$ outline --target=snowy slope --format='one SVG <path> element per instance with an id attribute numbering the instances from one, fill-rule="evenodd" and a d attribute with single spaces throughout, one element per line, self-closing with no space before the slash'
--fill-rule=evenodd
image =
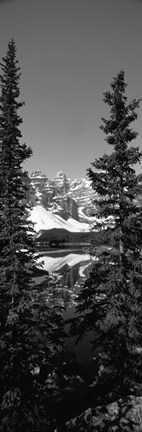
<path id="1" fill-rule="evenodd" d="M 74 226 L 74 231 L 78 231 L 76 232 L 82 231 L 86 232 L 91 230 L 91 226 L 87 223 L 82 223 L 72 218 L 69 218 L 67 221 L 67 223 L 71 225 L 73 228 Z"/>
<path id="2" fill-rule="evenodd" d="M 80 220 L 84 220 L 85 221 L 86 219 L 86 222 L 91 223 L 91 224 L 96 222 L 96 223 L 100 220 L 95 216 L 87 216 L 84 211 L 84 206 L 80 206 L 78 209 L 78 213 L 80 218 Z"/>
<path id="3" fill-rule="evenodd" d="M 61 228 L 71 232 L 86 232 L 90 230 L 90 229 L 89 225 L 85 223 L 81 223 L 71 218 L 66 221 L 61 217 L 52 213 L 52 212 L 47 210 L 40 205 L 37 205 L 31 210 L 29 218 L 35 225 L 34 226 L 35 231 L 37 232 L 42 230 L 61 229 Z"/>
<path id="4" fill-rule="evenodd" d="M 31 174 L 30 178 L 31 182 L 35 195 L 38 204 L 43 205 L 45 209 L 51 211 L 60 216 L 66 220 L 65 210 L 69 217 L 71 217 L 81 222 L 88 222 L 89 224 L 89 219 L 84 220 L 84 214 L 89 216 L 94 209 L 94 205 L 92 204 L 92 200 L 96 196 L 91 186 L 90 180 L 84 178 L 78 179 L 67 178 L 65 174 L 61 170 L 51 179 L 47 178 L 47 176 L 39 171 L 35 171 L 37 172 Z M 80 206 L 82 210 L 80 214 L 78 214 Z"/>

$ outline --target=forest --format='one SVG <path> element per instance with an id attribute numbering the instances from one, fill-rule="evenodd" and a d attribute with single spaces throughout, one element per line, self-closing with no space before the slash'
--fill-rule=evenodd
<path id="1" fill-rule="evenodd" d="M 68 321 L 70 335 L 76 337 L 76 343 L 92 331 L 92 350 L 94 357 L 91 381 L 85 380 L 79 373 L 79 366 L 65 345 L 65 324 L 63 316 L 64 308 L 50 294 L 50 290 L 56 290 L 56 284 L 47 275 L 46 282 L 37 285 L 34 277 L 37 265 L 37 246 L 34 234 L 34 227 L 28 218 L 30 206 L 30 196 L 28 173 L 23 167 L 24 162 L 32 156 L 32 149 L 22 142 L 21 124 L 22 119 L 19 113 L 24 103 L 20 101 L 20 80 L 21 72 L 17 58 L 15 42 L 12 38 L 8 45 L 7 52 L 1 62 L 0 89 L 0 373 L 0 432 L 34 432 L 129 431 L 142 431 L 142 251 L 142 213 L 141 202 L 138 198 L 142 196 L 142 174 L 136 175 L 135 166 L 141 162 L 142 154 L 137 146 L 130 146 L 138 135 L 131 125 L 137 118 L 141 99 L 128 101 L 126 94 L 125 72 L 121 69 L 110 85 L 110 90 L 104 93 L 103 98 L 109 110 L 109 119 L 102 118 L 102 128 L 109 152 L 94 161 L 87 170 L 87 176 L 91 181 L 92 187 L 99 197 L 94 203 L 97 208 L 97 217 L 103 220 L 109 216 L 113 217 L 114 223 L 108 227 L 105 222 L 99 223 L 97 235 L 91 233 L 90 244 L 91 253 L 96 257 L 83 287 L 78 294 L 75 317 Z M 50 238 L 55 241 L 55 232 Z"/>

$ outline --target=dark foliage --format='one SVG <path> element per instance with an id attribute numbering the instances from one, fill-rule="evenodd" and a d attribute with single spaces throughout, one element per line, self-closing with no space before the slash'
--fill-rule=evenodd
<path id="1" fill-rule="evenodd" d="M 61 309 L 58 305 L 50 303 L 47 291 L 40 286 L 36 286 L 33 279 L 34 270 L 36 266 L 33 227 L 27 219 L 28 211 L 29 183 L 27 174 L 22 168 L 22 164 L 31 156 L 32 152 L 26 145 L 20 143 L 21 135 L 20 127 L 22 120 L 18 113 L 23 104 L 18 101 L 20 92 L 19 88 L 20 70 L 16 56 L 16 45 L 12 39 L 9 44 L 7 53 L 1 65 L 2 73 L 0 77 L 0 196 L 0 417 L 1 431 L 5 432 L 36 431 L 47 430 L 48 407 L 44 405 L 48 394 L 52 389 L 52 377 L 55 366 L 63 346 L 63 325 Z M 46 378 L 50 377 L 50 381 L 41 379 L 41 369 L 46 366 L 47 374 Z"/>
<path id="2" fill-rule="evenodd" d="M 47 231 L 46 230 L 41 233 L 38 237 L 37 241 L 41 243 L 49 243 L 50 246 L 57 245 L 57 246 L 61 244 L 65 247 L 70 243 L 74 244 L 77 243 L 86 243 L 90 242 L 90 238 L 94 241 L 96 240 L 98 236 L 98 232 L 70 232 L 65 229 L 59 229 L 54 228 Z"/>
<path id="3" fill-rule="evenodd" d="M 113 148 L 110 155 L 105 154 L 94 162 L 88 172 L 88 176 L 92 183 L 92 187 L 98 195 L 97 203 L 98 209 L 98 217 L 100 218 L 99 233 L 94 249 L 96 259 L 84 287 L 79 294 L 76 318 L 72 321 L 71 330 L 73 334 L 78 336 L 78 340 L 92 330 L 94 335 L 92 343 L 100 368 L 100 375 L 103 380 L 110 383 L 108 394 L 128 393 L 140 385 L 142 376 L 142 355 L 141 351 L 142 341 L 142 221 L 142 208 L 137 202 L 136 197 L 141 194 L 141 175 L 137 176 L 133 167 L 136 163 L 140 162 L 142 155 L 137 147 L 127 147 L 132 140 L 136 138 L 137 134 L 130 126 L 133 121 L 137 119 L 137 110 L 140 100 L 134 100 L 128 104 L 125 93 L 126 87 L 124 79 L 124 72 L 120 71 L 111 84 L 111 90 L 104 94 L 104 102 L 110 107 L 110 120 L 103 119 L 101 128 L 106 135 L 106 141 Z"/>

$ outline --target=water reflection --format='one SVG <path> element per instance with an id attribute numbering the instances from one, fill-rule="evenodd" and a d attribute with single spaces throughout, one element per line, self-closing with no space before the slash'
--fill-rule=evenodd
<path id="1" fill-rule="evenodd" d="M 87 277 L 88 277 L 92 261 L 90 255 L 87 253 L 67 251 L 55 251 L 51 251 L 46 253 L 41 251 L 41 257 L 40 259 L 43 263 L 43 268 L 49 272 L 49 277 L 45 276 L 43 278 L 45 290 L 48 290 L 47 300 L 54 304 L 63 306 L 65 308 L 64 315 L 65 320 L 74 316 L 75 312 L 76 301 L 79 291 L 84 284 Z M 75 345 L 75 337 L 70 337 L 65 340 L 66 344 L 75 354 L 77 361 L 86 361 L 92 358 L 91 343 L 92 335 L 91 332 L 88 336 L 83 339 L 83 341 Z M 64 327 L 68 334 L 69 326 Z M 41 283 L 41 277 L 40 280 Z"/>
<path id="2" fill-rule="evenodd" d="M 89 273 L 90 263 L 91 265 L 91 259 L 89 254 L 72 252 L 68 253 L 64 251 L 52 251 L 45 254 L 45 250 L 43 255 L 41 252 L 41 257 L 39 261 L 43 261 L 43 268 L 48 271 L 50 276 L 53 276 L 54 284 L 56 283 L 56 289 L 54 289 L 51 283 L 51 292 L 55 302 L 55 299 L 66 308 L 68 308 L 76 304 L 75 300 L 78 294 L 80 288 L 84 283 L 85 280 Z"/>

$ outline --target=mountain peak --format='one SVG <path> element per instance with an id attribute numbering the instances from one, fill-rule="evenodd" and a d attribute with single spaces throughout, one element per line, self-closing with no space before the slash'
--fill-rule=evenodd
<path id="1" fill-rule="evenodd" d="M 46 210 L 52 211 L 52 213 L 62 216 L 66 221 L 70 216 L 77 220 L 84 221 L 88 222 L 88 217 L 94 209 L 92 202 L 92 198 L 94 198 L 94 192 L 92 188 L 88 179 L 73 179 L 67 178 L 63 171 L 59 170 L 56 174 L 52 179 L 47 178 L 45 174 L 40 171 L 36 171 L 30 175 L 31 183 L 34 188 L 35 192 L 35 196 L 38 203 L 44 206 Z"/>
<path id="2" fill-rule="evenodd" d="M 67 178 L 65 174 L 64 175 L 63 171 L 58 171 L 54 177 L 54 179 L 62 179 L 67 180 Z"/>
<path id="3" fill-rule="evenodd" d="M 35 171 L 32 173 L 31 172 L 30 178 L 47 178 L 47 176 L 43 173 L 41 172 L 43 171 L 37 170 Z"/>

